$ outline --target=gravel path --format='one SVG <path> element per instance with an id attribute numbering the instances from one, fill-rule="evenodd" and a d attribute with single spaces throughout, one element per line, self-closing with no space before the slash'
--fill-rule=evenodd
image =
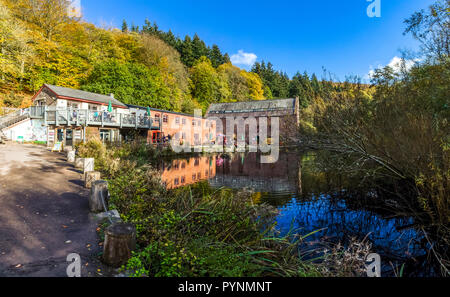
<path id="1" fill-rule="evenodd" d="M 0 146 L 0 276 L 14 276 L 65 277 L 67 265 L 66 258 L 69 253 L 77 253 L 81 256 L 82 266 L 82 276 L 103 276 L 112 273 L 97 260 L 102 250 L 96 230 L 98 225 L 89 214 L 88 201 L 88 191 L 82 185 L 82 174 L 71 165 L 67 163 L 64 154 L 50 152 L 44 147 L 29 145 L 9 144 Z"/>

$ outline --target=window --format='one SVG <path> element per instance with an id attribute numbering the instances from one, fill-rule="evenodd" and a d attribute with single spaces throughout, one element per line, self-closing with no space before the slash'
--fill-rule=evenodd
<path id="1" fill-rule="evenodd" d="M 195 181 L 197 176 L 195 173 L 192 175 L 192 180 Z"/>
<path id="2" fill-rule="evenodd" d="M 163 122 L 166 123 L 168 122 L 168 116 L 167 115 L 163 115 Z"/>
<path id="3" fill-rule="evenodd" d="M 200 159 L 196 158 L 194 164 L 194 166 L 199 166 L 200 164 Z"/>
<path id="4" fill-rule="evenodd" d="M 195 145 L 199 145 L 200 143 L 200 135 L 197 133 L 194 134 Z"/>
<path id="5" fill-rule="evenodd" d="M 69 102 L 68 107 L 74 109 L 79 109 L 79 104 L 77 103 L 70 103 Z"/>
<path id="6" fill-rule="evenodd" d="M 180 162 L 176 161 L 174 163 L 174 170 L 178 170 L 179 168 L 179 163 Z"/>
<path id="7" fill-rule="evenodd" d="M 197 179 L 200 180 L 201 179 L 201 175 L 200 171 L 197 175 Z"/>
<path id="8" fill-rule="evenodd" d="M 182 176 L 181 179 L 181 184 L 185 184 L 186 180 L 185 176 Z"/>
<path id="9" fill-rule="evenodd" d="M 113 131 L 109 130 L 100 129 L 100 139 L 104 142 L 110 142 L 112 139 L 111 134 L 112 134 L 111 132 Z"/>
<path id="10" fill-rule="evenodd" d="M 182 120 L 182 124 L 185 125 L 186 125 L 186 119 L 184 117 Z"/>
<path id="11" fill-rule="evenodd" d="M 175 118 L 175 123 L 178 124 L 180 123 L 180 118 L 178 117 Z"/>
<path id="12" fill-rule="evenodd" d="M 198 120 L 197 123 L 198 126 L 201 127 L 201 120 Z"/>
<path id="13" fill-rule="evenodd" d="M 174 185 L 177 186 L 179 185 L 179 178 L 175 178 L 174 181 Z"/>
<path id="14" fill-rule="evenodd" d="M 205 177 L 208 177 L 209 175 L 209 171 L 207 169 L 205 172 Z"/>
<path id="15" fill-rule="evenodd" d="M 195 126 L 196 123 L 195 120 L 192 120 L 192 126 Z"/>
<path id="16" fill-rule="evenodd" d="M 184 162 L 181 164 L 181 168 L 184 169 L 186 167 L 186 163 Z"/>

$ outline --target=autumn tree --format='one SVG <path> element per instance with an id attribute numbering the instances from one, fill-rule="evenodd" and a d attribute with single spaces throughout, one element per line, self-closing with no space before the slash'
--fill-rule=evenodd
<path id="1" fill-rule="evenodd" d="M 17 6 L 23 18 L 28 21 L 42 28 L 47 39 L 51 40 L 60 25 L 71 19 L 68 15 L 68 11 L 70 2 L 66 0 L 18 0 Z"/>
<path id="2" fill-rule="evenodd" d="M 264 92 L 263 84 L 261 79 L 258 74 L 253 73 L 243 70 L 242 69 L 241 74 L 245 79 L 248 90 L 248 98 L 254 100 L 261 100 L 265 99 Z"/>
<path id="3" fill-rule="evenodd" d="M 146 66 L 166 67 L 165 72 L 175 77 L 180 88 L 186 93 L 188 89 L 188 73 L 185 67 L 181 62 L 180 58 L 180 54 L 173 48 L 157 37 L 153 35 L 143 34 L 142 37 L 141 60 Z"/>
<path id="4" fill-rule="evenodd" d="M 5 3 L 0 0 L 0 78 L 2 83 L 12 82 L 16 84 L 20 87 L 25 76 L 26 68 L 28 64 L 32 59 L 34 55 L 33 49 L 27 44 L 31 39 L 25 28 L 23 26 L 17 19 L 14 19 Z"/>
<path id="5" fill-rule="evenodd" d="M 209 59 L 205 57 L 202 57 L 195 62 L 194 66 L 190 70 L 191 88 L 191 93 L 194 99 L 200 103 L 204 111 L 206 110 L 210 103 L 220 102 L 231 97 L 231 92 L 227 83 L 216 70 Z"/>
<path id="6" fill-rule="evenodd" d="M 173 110 L 175 109 L 171 96 L 171 92 L 165 83 L 161 74 L 156 67 L 147 67 L 142 64 L 136 63 L 122 63 L 115 59 L 111 59 L 97 64 L 89 76 L 83 83 L 81 88 L 84 90 L 107 95 L 107 94 L 114 93 L 118 99 L 127 104 L 131 104 Z"/>
<path id="7" fill-rule="evenodd" d="M 176 50 L 154 35 L 147 34 L 143 34 L 142 37 L 141 60 L 146 66 L 158 68 L 163 77 L 166 84 L 171 91 L 174 104 L 176 107 L 175 111 L 181 111 L 183 104 L 186 105 L 184 101 L 189 100 L 189 82 L 188 84 L 189 75 L 186 68 L 180 60 L 180 55 Z"/>
<path id="8" fill-rule="evenodd" d="M 406 28 L 404 34 L 410 34 L 422 44 L 422 51 L 429 57 L 433 57 L 442 61 L 444 59 L 450 56 L 450 0 L 440 0 L 429 6 L 428 11 L 424 10 L 421 10 L 413 14 L 411 17 L 404 21 L 407 27 Z"/>
<path id="9" fill-rule="evenodd" d="M 229 86 L 231 93 L 231 99 L 235 101 L 244 101 L 249 99 L 249 89 L 247 83 L 246 77 L 241 74 L 241 69 L 235 66 L 230 63 L 226 63 L 219 66 L 217 70 L 226 80 Z"/>

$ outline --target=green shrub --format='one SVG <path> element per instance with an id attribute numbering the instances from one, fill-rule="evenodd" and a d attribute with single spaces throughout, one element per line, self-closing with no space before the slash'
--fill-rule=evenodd
<path id="1" fill-rule="evenodd" d="M 78 147 L 79 156 L 96 158 L 96 166 L 109 182 L 110 200 L 110 208 L 118 210 L 123 221 L 136 225 L 138 250 L 122 269 L 127 271 L 133 276 L 155 276 L 159 277 L 188 276 L 272 276 L 276 275 L 289 276 L 318 275 L 314 265 L 302 262 L 296 249 L 297 245 L 287 238 L 274 240 L 265 238 L 261 230 L 267 229 L 266 234 L 271 234 L 271 226 L 268 219 L 272 218 L 274 211 L 271 207 L 264 205 L 254 205 L 250 192 L 238 192 L 228 189 L 212 190 L 205 181 L 191 186 L 168 191 L 162 184 L 160 173 L 149 165 L 149 161 L 162 154 L 170 154 L 170 151 L 159 151 L 150 146 L 136 142 L 117 147 L 106 148 L 100 141 L 90 141 Z"/>

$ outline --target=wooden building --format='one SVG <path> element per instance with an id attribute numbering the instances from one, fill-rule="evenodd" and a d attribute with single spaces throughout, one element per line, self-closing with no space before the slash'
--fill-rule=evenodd
<path id="1" fill-rule="evenodd" d="M 41 88 L 33 97 L 33 105 L 29 110 L 30 118 L 41 123 L 42 127 L 47 127 L 47 144 L 52 147 L 55 142 L 60 142 L 65 146 L 72 146 L 79 142 L 88 140 L 92 138 L 98 138 L 105 142 L 119 142 L 128 140 L 138 136 L 146 138 L 149 143 L 159 143 L 174 138 L 192 145 L 198 145 L 207 144 L 215 140 L 215 123 L 203 118 L 197 118 L 192 115 L 146 107 L 123 104 L 111 94 L 110 96 L 52 85 L 44 84 Z"/>

